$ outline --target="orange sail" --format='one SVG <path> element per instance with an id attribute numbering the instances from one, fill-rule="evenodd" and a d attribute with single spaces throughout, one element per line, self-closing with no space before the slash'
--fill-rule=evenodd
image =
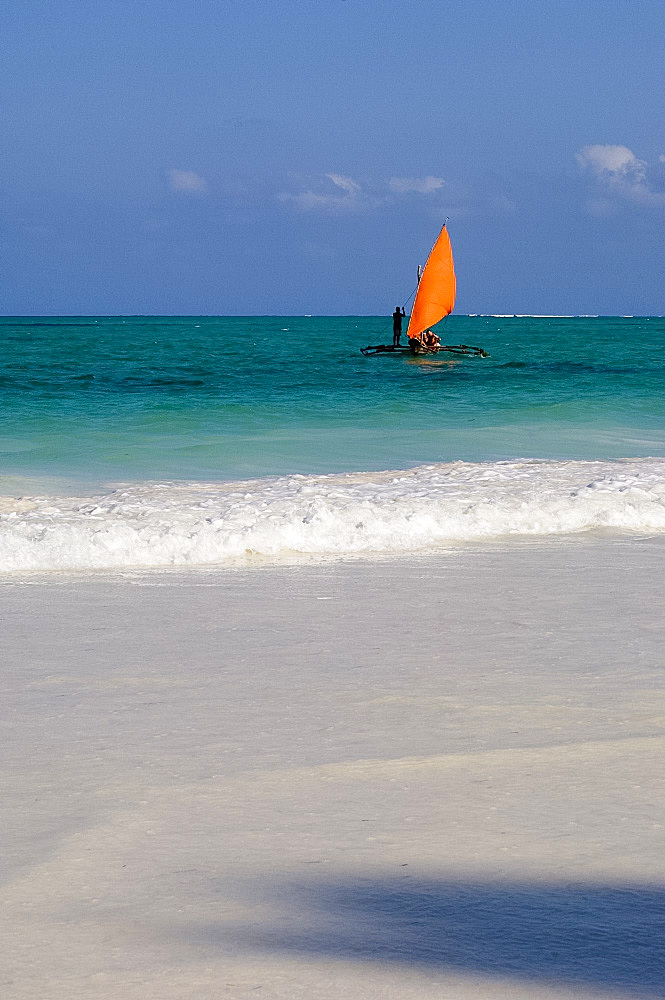
<path id="1" fill-rule="evenodd" d="M 407 335 L 408 339 L 419 340 L 422 332 L 433 326 L 450 313 L 454 307 L 456 291 L 456 281 L 451 244 L 445 223 L 432 249 L 420 279 L 408 326 Z"/>

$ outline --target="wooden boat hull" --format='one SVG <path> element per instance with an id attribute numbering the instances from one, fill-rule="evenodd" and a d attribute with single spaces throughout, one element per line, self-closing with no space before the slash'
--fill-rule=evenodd
<path id="1" fill-rule="evenodd" d="M 399 346 L 380 344 L 381 345 L 369 346 L 361 349 L 361 353 L 366 356 L 371 356 L 377 354 L 384 354 L 407 355 L 412 353 L 408 346 L 399 345 Z"/>
<path id="2" fill-rule="evenodd" d="M 365 356 L 372 356 L 380 354 L 386 354 L 420 356 L 433 355 L 443 353 L 469 357 L 489 357 L 488 353 L 481 348 L 468 345 L 439 345 L 435 347 L 429 348 L 417 342 L 411 341 L 407 346 L 381 345 L 369 346 L 361 349 L 361 353 Z"/>

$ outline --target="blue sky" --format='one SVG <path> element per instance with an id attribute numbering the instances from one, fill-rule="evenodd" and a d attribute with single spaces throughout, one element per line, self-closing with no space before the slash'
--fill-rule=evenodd
<path id="1" fill-rule="evenodd" d="M 0 312 L 7 314 L 381 314 L 405 299 L 446 215 L 459 271 L 457 312 L 665 314 L 665 6 L 661 0 L 543 0 L 279 0 L 133 0 L 4 0 L 0 14 L 5 53 L 0 70 L 0 104 L 4 153 L 0 167 Z"/>

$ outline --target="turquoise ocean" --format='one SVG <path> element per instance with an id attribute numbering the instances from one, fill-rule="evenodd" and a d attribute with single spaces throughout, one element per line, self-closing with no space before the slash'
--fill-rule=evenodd
<path id="1" fill-rule="evenodd" d="M 444 343 L 481 345 L 490 358 L 362 356 L 360 347 L 392 341 L 391 318 L 387 317 L 25 317 L 0 319 L 0 570 L 7 572 L 238 564 L 249 559 L 388 554 L 427 550 L 455 542 L 596 532 L 665 531 L 665 319 L 654 317 L 521 317 L 452 315 L 437 329 Z"/>

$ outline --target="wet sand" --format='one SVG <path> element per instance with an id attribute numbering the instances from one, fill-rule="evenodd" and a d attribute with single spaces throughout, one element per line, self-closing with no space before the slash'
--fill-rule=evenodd
<path id="1" fill-rule="evenodd" d="M 665 623 L 661 605 L 665 541 L 647 538 L 453 550 L 435 557 L 193 574 L 125 574 L 119 577 L 6 579 L 0 586 L 2 624 L 3 842 L 0 988 L 12 1000 L 248 998 L 532 998 L 665 997 L 665 787 Z"/>

